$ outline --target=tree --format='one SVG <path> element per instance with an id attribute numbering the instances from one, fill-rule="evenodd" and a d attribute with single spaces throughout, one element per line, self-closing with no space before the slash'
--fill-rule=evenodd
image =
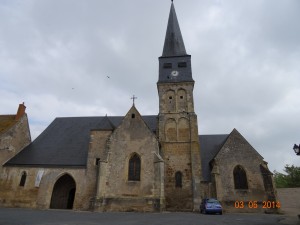
<path id="1" fill-rule="evenodd" d="M 284 171 L 287 174 L 280 173 L 275 170 L 274 173 L 274 177 L 275 183 L 277 188 L 289 188 L 300 187 L 300 167 L 297 167 L 293 165 L 292 166 L 286 165 Z"/>

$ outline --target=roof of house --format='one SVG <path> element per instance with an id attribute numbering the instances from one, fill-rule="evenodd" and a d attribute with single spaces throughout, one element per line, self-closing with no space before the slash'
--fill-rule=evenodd
<path id="1" fill-rule="evenodd" d="M 90 136 L 90 130 L 112 130 L 120 125 L 124 117 L 120 116 L 106 116 L 104 117 L 68 117 L 56 118 L 34 141 L 6 163 L 5 166 L 19 166 L 42 167 L 86 167 Z M 199 135 L 203 177 L 205 181 L 210 181 L 210 173 L 209 162 L 213 159 L 229 136 L 227 135 Z M 150 115 L 148 116 L 142 116 L 143 119 L 152 132 L 156 132 L 157 124 L 157 115 Z"/>
<path id="2" fill-rule="evenodd" d="M 15 115 L 0 115 L 0 134 L 4 133 L 4 132 L 15 124 L 16 124 L 17 120 L 15 120 Z"/>
<path id="3" fill-rule="evenodd" d="M 215 157 L 222 147 L 226 141 L 229 135 L 230 134 L 222 134 L 218 135 L 199 135 L 200 149 L 202 168 L 202 172 L 203 180 L 206 181 L 211 181 L 211 169 L 209 164 L 211 160 Z"/>
<path id="4" fill-rule="evenodd" d="M 85 167 L 87 162 L 87 157 L 90 138 L 90 130 L 96 129 L 97 130 L 110 130 L 119 125 L 124 117 L 118 116 L 112 116 L 110 117 L 74 117 L 56 118 L 31 144 L 26 147 L 18 154 L 5 164 L 7 166 L 22 166 L 63 167 Z M 154 116 L 144 116 L 142 117 L 149 128 L 154 132 L 156 131 L 157 117 L 156 115 Z"/>
<path id="5" fill-rule="evenodd" d="M 120 125 L 124 117 L 122 116 L 105 116 L 103 117 L 68 117 L 56 118 L 37 138 L 14 157 L 7 162 L 4 166 L 18 166 L 41 167 L 86 167 L 88 150 L 90 139 L 90 130 L 113 130 Z M 211 177 L 211 170 L 208 163 L 215 157 L 225 142 L 229 134 L 224 134 L 222 135 L 199 135 L 201 160 L 203 177 L 205 181 L 210 181 Z M 151 131 L 155 133 L 157 128 L 157 115 L 151 115 L 147 116 L 141 116 Z"/>
<path id="6" fill-rule="evenodd" d="M 94 128 L 91 129 L 95 130 L 114 130 L 116 127 L 110 120 L 106 115 L 98 124 L 96 124 Z M 119 123 L 121 122 L 117 120 L 117 121 L 114 122 L 117 123 L 115 122 Z"/>

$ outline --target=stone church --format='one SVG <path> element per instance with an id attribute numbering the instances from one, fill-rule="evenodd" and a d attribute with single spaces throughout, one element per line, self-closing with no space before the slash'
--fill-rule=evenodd
<path id="1" fill-rule="evenodd" d="M 214 197 L 221 201 L 225 211 L 255 212 L 264 210 L 260 206 L 256 209 L 236 209 L 235 201 L 256 201 L 260 204 L 265 200 L 276 200 L 276 193 L 274 189 L 272 175 L 262 157 L 235 128 L 230 134 L 216 135 L 199 135 L 197 116 L 194 110 L 193 90 L 195 82 L 192 75 L 191 64 L 191 55 L 187 54 L 174 7 L 172 1 L 162 55 L 159 59 L 159 70 L 157 86 L 159 101 L 159 115 L 141 115 L 133 103 L 126 116 L 65 117 L 56 119 L 32 142 L 24 103 L 19 105 L 17 115 L 0 115 L 0 207 L 19 207 L 108 211 L 198 211 L 201 198 Z"/>

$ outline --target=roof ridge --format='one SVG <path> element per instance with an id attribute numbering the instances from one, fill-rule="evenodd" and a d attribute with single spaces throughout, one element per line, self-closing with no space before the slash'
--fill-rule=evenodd
<path id="1" fill-rule="evenodd" d="M 116 118 L 125 117 L 124 115 L 122 116 L 67 116 L 63 117 L 65 116 L 59 117 L 55 117 L 55 119 L 60 119 L 75 118 L 102 118 L 106 117 L 111 118 Z M 142 117 L 157 116 L 157 114 L 153 115 L 141 115 Z"/>
<path id="2" fill-rule="evenodd" d="M 230 134 L 200 134 L 197 136 L 216 136 L 225 135 L 223 136 L 228 135 Z"/>

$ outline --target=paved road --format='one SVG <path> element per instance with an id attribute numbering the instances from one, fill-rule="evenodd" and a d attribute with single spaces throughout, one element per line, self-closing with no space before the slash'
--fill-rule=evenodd
<path id="1" fill-rule="evenodd" d="M 284 221 L 284 216 L 280 215 L 260 214 L 234 214 L 212 215 L 204 215 L 197 213 L 119 213 L 80 212 L 78 211 L 50 210 L 15 209 L 11 208 L 0 208 L 0 225 L 203 225 L 241 225 L 239 224 L 248 225 L 273 225 L 282 224 Z"/>

